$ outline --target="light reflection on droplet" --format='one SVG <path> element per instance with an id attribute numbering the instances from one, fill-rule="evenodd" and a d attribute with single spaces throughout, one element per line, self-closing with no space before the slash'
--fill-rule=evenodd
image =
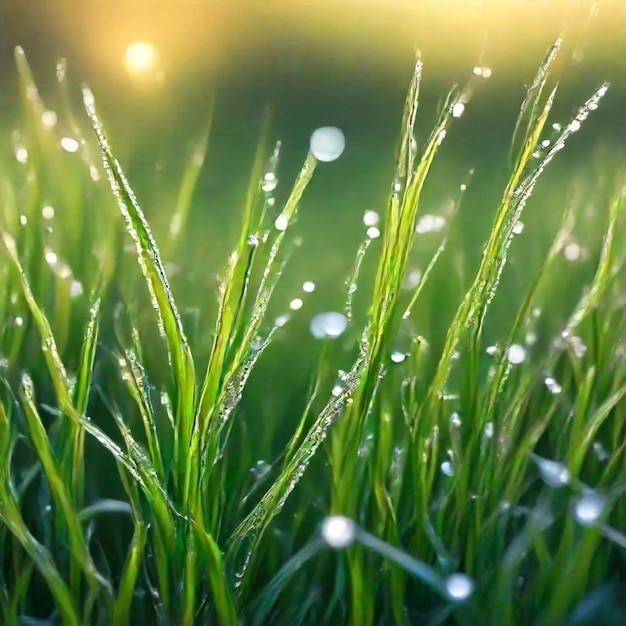
<path id="1" fill-rule="evenodd" d="M 486 438 L 490 439 L 493 437 L 494 433 L 494 423 L 490 421 L 485 423 L 484 429 L 483 433 Z"/>
<path id="2" fill-rule="evenodd" d="M 492 356 L 496 354 L 498 350 L 498 349 L 496 345 L 491 345 L 486 348 L 486 353 L 490 356 Z"/>
<path id="3" fill-rule="evenodd" d="M 601 442 L 597 441 L 593 443 L 593 448 L 596 455 L 599 461 L 604 462 L 608 460 L 610 456 L 606 449 Z"/>
<path id="4" fill-rule="evenodd" d="M 454 472 L 453 464 L 449 461 L 443 461 L 441 465 L 441 471 L 447 476 L 453 476 Z"/>
<path id="5" fill-rule="evenodd" d="M 583 249 L 578 243 L 573 242 L 566 245 L 563 249 L 563 255 L 565 259 L 572 262 L 577 260 L 581 258 Z"/>
<path id="6" fill-rule="evenodd" d="M 275 319 L 275 326 L 280 328 L 286 325 L 290 318 L 290 314 L 284 314 Z"/>
<path id="7" fill-rule="evenodd" d="M 344 549 L 353 543 L 356 538 L 356 524 L 350 519 L 343 516 L 335 515 L 325 519 L 322 525 L 321 533 L 324 540 L 331 548 L 338 549 Z"/>
<path id="8" fill-rule="evenodd" d="M 427 215 L 420 216 L 416 226 L 416 232 L 420 234 L 432 232 L 439 232 L 445 227 L 446 221 L 444 217 L 433 215 Z"/>
<path id="9" fill-rule="evenodd" d="M 523 222 L 519 220 L 518 220 L 513 227 L 512 232 L 515 234 L 521 234 L 523 231 L 525 226 Z"/>
<path id="10" fill-rule="evenodd" d="M 596 491 L 591 490 L 582 494 L 577 500 L 574 506 L 574 515 L 577 521 L 584 525 L 592 525 L 598 521 L 602 515 L 606 505 L 607 499 L 605 495 Z"/>
<path id="11" fill-rule="evenodd" d="M 276 229 L 280 231 L 284 231 L 287 229 L 288 225 L 288 219 L 286 215 L 282 214 L 276 218 L 274 225 Z"/>
<path id="12" fill-rule="evenodd" d="M 278 180 L 276 176 L 273 172 L 268 172 L 264 175 L 261 187 L 263 191 L 267 192 L 271 192 L 276 188 L 278 184 Z"/>
<path id="13" fill-rule="evenodd" d="M 393 363 L 400 363 L 404 361 L 406 357 L 405 353 L 399 352 L 393 352 L 390 357 Z"/>
<path id="14" fill-rule="evenodd" d="M 24 321 L 22 317 L 20 316 L 16 316 L 14 319 L 14 324 L 19 327 L 23 326 Z"/>
<path id="15" fill-rule="evenodd" d="M 50 220 L 54 218 L 55 212 L 54 208 L 53 207 L 48 205 L 49 206 L 44 206 L 42 209 L 42 217 L 45 219 Z"/>
<path id="16" fill-rule="evenodd" d="M 291 310 L 295 311 L 301 309 L 303 305 L 303 300 L 299 298 L 295 298 L 290 302 L 289 306 Z"/>
<path id="17" fill-rule="evenodd" d="M 526 350 L 524 347 L 518 344 L 514 344 L 509 347 L 507 353 L 507 357 L 508 361 L 512 364 L 519 364 L 525 361 L 527 355 Z"/>
<path id="18" fill-rule="evenodd" d="M 474 583 L 472 579 L 466 575 L 461 573 L 457 573 L 450 576 L 446 579 L 445 588 L 451 600 L 461 601 L 467 599 L 472 593 L 474 589 Z"/>
<path id="19" fill-rule="evenodd" d="M 369 210 L 364 213 L 363 219 L 363 223 L 367 226 L 376 226 L 378 223 L 380 218 L 377 212 L 372 210 Z"/>
<path id="20" fill-rule="evenodd" d="M 377 227 L 373 226 L 368 228 L 366 232 L 367 236 L 371 239 L 375 239 L 379 237 L 380 237 L 380 231 Z"/>
<path id="21" fill-rule="evenodd" d="M 15 149 L 15 157 L 18 162 L 22 164 L 26 164 L 28 161 L 28 150 L 23 147 L 19 147 Z"/>
<path id="22" fill-rule="evenodd" d="M 79 142 L 75 139 L 69 136 L 61 137 L 60 143 L 61 147 L 66 151 L 70 153 L 76 152 L 79 148 Z"/>
<path id="23" fill-rule="evenodd" d="M 50 110 L 45 110 L 41 116 L 41 120 L 43 125 L 48 128 L 52 128 L 56 125 L 57 121 L 57 115 L 54 111 Z"/>
<path id="24" fill-rule="evenodd" d="M 482 78 L 487 78 L 491 77 L 492 73 L 492 69 L 488 67 L 475 66 L 473 70 L 474 75 L 484 77 Z"/>
<path id="25" fill-rule="evenodd" d="M 346 316 L 337 312 L 327 312 L 316 315 L 312 319 L 310 325 L 310 330 L 313 336 L 318 339 L 322 339 L 329 338 L 333 339 L 339 337 L 347 328 L 348 321 Z"/>
<path id="26" fill-rule="evenodd" d="M 461 117 L 465 109 L 465 105 L 464 103 L 459 101 L 454 104 L 451 109 L 451 113 L 453 117 L 457 118 Z"/>
<path id="27" fill-rule="evenodd" d="M 534 457 L 539 468 L 542 479 L 551 487 L 562 487 L 568 485 L 571 479 L 571 475 L 569 469 L 561 463 L 554 461 L 537 457 Z"/>
<path id="28" fill-rule="evenodd" d="M 335 160 L 341 156 L 345 148 L 345 138 L 343 133 L 339 128 L 333 127 L 323 127 L 317 129 L 312 133 L 310 141 L 310 149 L 315 158 L 323 162 L 330 162 Z"/>
<path id="29" fill-rule="evenodd" d="M 414 269 L 407 273 L 404 278 L 402 284 L 402 289 L 413 289 L 418 286 L 422 276 L 422 272 L 418 269 Z"/>
<path id="30" fill-rule="evenodd" d="M 58 257 L 56 253 L 51 250 L 47 249 L 45 252 L 45 258 L 48 264 L 52 266 L 56 265 L 58 261 Z"/>
<path id="31" fill-rule="evenodd" d="M 81 283 L 80 282 L 76 280 L 72 280 L 70 284 L 70 296 L 73 297 L 77 297 L 83 294 L 83 287 Z"/>
<path id="32" fill-rule="evenodd" d="M 544 382 L 546 386 L 551 393 L 556 395 L 562 393 L 562 388 L 553 377 L 547 377 Z"/>
<path id="33" fill-rule="evenodd" d="M 573 133 L 578 131 L 581 127 L 581 123 L 579 120 L 575 119 L 570 122 L 568 126 L 568 130 Z"/>

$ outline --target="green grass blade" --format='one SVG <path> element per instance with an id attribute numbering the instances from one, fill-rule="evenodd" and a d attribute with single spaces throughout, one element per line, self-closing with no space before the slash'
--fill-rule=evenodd
<path id="1" fill-rule="evenodd" d="M 85 86 L 83 91 L 85 106 L 95 132 L 101 150 L 103 162 L 109 178 L 109 182 L 116 198 L 121 212 L 126 222 L 127 229 L 136 246 L 137 258 L 149 289 L 161 333 L 165 338 L 168 350 L 177 395 L 176 410 L 176 426 L 181 434 L 179 438 L 181 446 L 189 447 L 194 421 L 195 383 L 194 362 L 166 276 L 157 245 L 151 233 L 147 222 L 117 160 L 113 156 L 105 137 L 102 125 L 96 113 L 93 95 Z M 179 454 L 178 461 L 180 488 L 188 470 L 189 457 Z"/>

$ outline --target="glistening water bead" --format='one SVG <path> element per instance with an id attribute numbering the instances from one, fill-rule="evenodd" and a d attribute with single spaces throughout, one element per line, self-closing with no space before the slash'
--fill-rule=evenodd
<path id="1" fill-rule="evenodd" d="M 343 133 L 339 128 L 333 127 L 322 127 L 315 130 L 312 134 L 310 140 L 310 149 L 315 158 L 323 162 L 330 162 L 335 160 L 341 156 L 345 148 L 345 138 Z"/>
<path id="2" fill-rule="evenodd" d="M 446 579 L 445 586 L 448 595 L 451 600 L 462 601 L 468 598 L 472 593 L 474 589 L 474 583 L 472 579 L 466 575 L 461 573 L 457 573 L 450 576 Z"/>
<path id="3" fill-rule="evenodd" d="M 313 336 L 317 339 L 324 339 L 328 338 L 333 339 L 339 337 L 347 328 L 348 321 L 346 316 L 337 312 L 327 312 L 316 315 L 312 319 L 310 325 L 310 330 Z"/>
<path id="4" fill-rule="evenodd" d="M 321 533 L 324 540 L 331 548 L 338 549 L 343 549 L 351 545 L 356 540 L 356 525 L 350 518 L 337 515 L 326 518 L 322 525 Z"/>

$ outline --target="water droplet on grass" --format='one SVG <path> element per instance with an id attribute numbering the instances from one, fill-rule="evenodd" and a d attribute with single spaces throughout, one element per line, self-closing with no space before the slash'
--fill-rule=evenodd
<path id="1" fill-rule="evenodd" d="M 337 515 L 326 518 L 323 523 L 321 531 L 323 539 L 331 548 L 338 549 L 344 549 L 352 544 L 356 538 L 356 525 L 352 520 L 346 517 Z"/>
<path id="2" fill-rule="evenodd" d="M 22 164 L 26 164 L 28 162 L 28 158 L 29 154 L 27 149 L 23 147 L 16 147 L 15 152 L 15 157 L 18 162 Z"/>
<path id="3" fill-rule="evenodd" d="M 441 465 L 441 471 L 447 476 L 453 476 L 454 474 L 454 469 L 452 463 L 449 461 L 443 461 Z"/>
<path id="4" fill-rule="evenodd" d="M 553 377 L 547 377 L 544 382 L 546 386 L 551 393 L 556 395 L 562 393 L 562 388 Z"/>
<path id="5" fill-rule="evenodd" d="M 507 353 L 507 357 L 508 361 L 512 364 L 519 364 L 525 361 L 527 354 L 526 349 L 522 346 L 518 344 L 514 344 L 509 347 Z"/>
<path id="6" fill-rule="evenodd" d="M 445 586 L 448 595 L 451 600 L 462 601 L 468 598 L 473 593 L 474 587 L 474 583 L 472 579 L 466 575 L 461 573 L 457 573 L 450 576 L 446 579 Z"/>
<path id="7" fill-rule="evenodd" d="M 273 172 L 268 172 L 264 175 L 261 187 L 264 192 L 271 192 L 276 188 L 278 184 L 278 180 L 276 176 Z"/>
<path id="8" fill-rule="evenodd" d="M 608 452 L 601 442 L 596 441 L 593 445 L 593 448 L 599 461 L 604 462 L 608 460 L 610 456 Z"/>
<path id="9" fill-rule="evenodd" d="M 607 499 L 605 495 L 596 491 L 590 490 L 580 496 L 574 504 L 574 515 L 577 521 L 583 525 L 592 525 L 598 521 L 602 515 L 606 505 Z"/>
<path id="10" fill-rule="evenodd" d="M 396 363 L 400 363 L 402 362 L 406 359 L 406 355 L 404 353 L 395 351 L 397 352 L 392 353 L 390 359 L 391 357 L 392 362 Z"/>
<path id="11" fill-rule="evenodd" d="M 582 257 L 583 249 L 578 243 L 573 242 L 566 245 L 563 249 L 563 255 L 565 259 L 572 262 L 577 260 Z"/>
<path id="12" fill-rule="evenodd" d="M 337 312 L 327 312 L 316 315 L 312 318 L 310 326 L 311 332 L 315 338 L 320 339 L 330 338 L 333 339 L 338 337 L 347 329 L 348 320 L 346 316 Z"/>
<path id="13" fill-rule="evenodd" d="M 47 128 L 52 128 L 56 125 L 57 121 L 57 116 L 55 112 L 51 110 L 47 110 L 42 113 L 41 118 L 42 124 Z"/>
<path id="14" fill-rule="evenodd" d="M 565 486 L 569 484 L 571 479 L 571 475 L 569 469 L 562 463 L 534 456 L 534 458 L 540 472 L 540 474 L 545 483 L 552 487 L 556 488 Z"/>
<path id="15" fill-rule="evenodd" d="M 317 129 L 312 133 L 310 141 L 310 149 L 315 158 L 323 162 L 330 162 L 335 160 L 341 156 L 345 148 L 345 138 L 343 133 L 339 128 L 333 127 L 323 127 Z"/>
<path id="16" fill-rule="evenodd" d="M 79 142 L 75 139 L 71 137 L 66 136 L 61 138 L 60 143 L 61 147 L 66 151 L 70 153 L 73 153 L 79 150 Z"/>
<path id="17" fill-rule="evenodd" d="M 380 231 L 377 227 L 373 226 L 368 228 L 366 232 L 367 236 L 371 239 L 375 239 L 379 237 L 380 237 Z"/>
<path id="18" fill-rule="evenodd" d="M 421 234 L 441 231 L 445 227 L 446 221 L 444 217 L 426 214 L 419 218 L 416 227 L 416 233 Z"/>
<path id="19" fill-rule="evenodd" d="M 451 113 L 454 118 L 458 118 L 461 117 L 465 109 L 465 105 L 464 103 L 459 101 L 454 104 L 451 108 Z"/>
<path id="20" fill-rule="evenodd" d="M 292 300 L 291 301 L 289 305 L 290 309 L 295 311 L 301 309 L 303 305 L 303 302 L 301 298 L 296 298 Z"/>
<path id="21" fill-rule="evenodd" d="M 50 220 L 54 218 L 55 212 L 54 208 L 51 206 L 44 206 L 42 209 L 42 217 L 45 219 Z"/>
<path id="22" fill-rule="evenodd" d="M 377 212 L 372 210 L 369 210 L 364 213 L 363 219 L 363 223 L 367 226 L 376 226 L 378 223 L 380 218 Z"/>
<path id="23" fill-rule="evenodd" d="M 283 214 L 280 214 L 276 219 L 274 225 L 277 230 L 281 231 L 285 231 L 288 227 L 289 221 L 287 216 Z"/>

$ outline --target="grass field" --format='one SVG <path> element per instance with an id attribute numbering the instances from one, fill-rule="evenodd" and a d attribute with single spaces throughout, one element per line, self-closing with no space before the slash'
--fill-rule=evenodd
<path id="1" fill-rule="evenodd" d="M 0 174 L 1 287 L 0 516 L 0 622 L 7 625 L 64 624 L 351 624 L 568 625 L 625 623 L 626 485 L 626 284 L 624 278 L 624 181 L 610 164 L 587 195 L 555 185 L 549 192 L 563 213 L 537 266 L 517 296 L 508 291 L 504 308 L 499 290 L 522 239 L 523 212 L 545 170 L 601 104 L 609 86 L 601 83 L 570 120 L 554 120 L 550 112 L 558 91 L 549 73 L 561 46 L 558 40 L 541 64 L 521 106 L 511 144 L 508 182 L 493 213 L 492 228 L 472 275 L 462 275 L 447 244 L 472 176 L 454 183 L 457 191 L 445 221 L 422 214 L 419 199 L 438 151 L 478 87 L 479 75 L 443 98 L 440 115 L 423 146 L 414 141 L 422 66 L 418 59 L 409 86 L 387 206 L 366 216 L 367 236 L 346 267 L 344 310 L 322 319 L 316 353 L 298 356 L 316 367 L 295 414 L 258 393 L 249 398 L 248 378 L 268 363 L 281 367 L 270 354 L 297 354 L 301 344 L 290 340 L 290 323 L 315 286 L 292 289 L 291 309 L 281 290 L 283 269 L 301 245 L 294 231 L 301 199 L 320 164 L 310 151 L 283 204 L 277 202 L 281 144 L 272 144 L 269 123 L 262 128 L 238 237 L 223 270 L 213 311 L 177 307 L 175 262 L 185 251 L 190 206 L 210 143 L 212 114 L 185 171 L 166 235 L 157 242 L 101 124 L 93 93 L 82 87 L 86 113 L 72 109 L 67 78 L 60 72 L 63 119 L 72 136 L 59 136 L 36 87 L 22 49 L 15 50 L 25 116 Z M 435 284 L 436 290 L 464 288 L 445 327 L 432 304 L 432 282 L 442 264 L 456 279 Z M 421 272 L 414 272 L 412 255 L 417 235 L 427 230 L 439 239 Z M 440 342 L 415 331 L 416 322 L 440 331 Z M 573 235 L 588 232 L 585 246 Z"/>

